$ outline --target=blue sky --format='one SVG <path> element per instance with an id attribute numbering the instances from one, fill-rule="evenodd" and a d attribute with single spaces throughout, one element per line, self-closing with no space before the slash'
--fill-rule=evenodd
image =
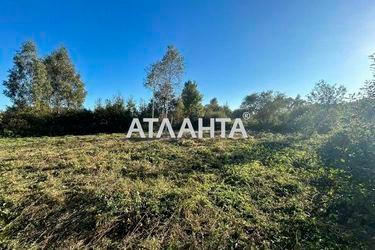
<path id="1" fill-rule="evenodd" d="M 148 100 L 150 92 L 142 86 L 146 67 L 162 56 L 168 43 L 175 45 L 185 57 L 186 65 L 185 80 L 196 80 L 206 103 L 213 97 L 217 97 L 221 103 L 228 103 L 232 108 L 236 108 L 246 94 L 270 89 L 284 92 L 293 96 L 299 93 L 305 95 L 319 79 L 324 79 L 331 83 L 344 84 L 351 91 L 357 91 L 365 79 L 371 78 L 368 55 L 375 52 L 375 2 L 358 0 L 285 1 L 213 0 L 209 1 L 197 0 L 151 1 L 142 0 L 126 1 L 30 1 L 2 0 L 0 6 L 0 81 L 6 80 L 8 70 L 12 65 L 12 57 L 23 41 L 31 39 L 37 43 L 42 57 L 61 45 L 67 46 L 74 63 L 86 85 L 88 91 L 85 106 L 91 108 L 98 98 L 109 98 L 119 93 L 126 97 Z M 4 95 L 0 95 L 0 110 L 11 103 Z"/>

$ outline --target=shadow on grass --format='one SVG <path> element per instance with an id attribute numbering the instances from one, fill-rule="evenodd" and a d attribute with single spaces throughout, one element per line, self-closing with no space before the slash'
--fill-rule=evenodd
<path id="1" fill-rule="evenodd" d="M 103 209 L 106 203 L 103 199 L 99 198 L 89 191 L 85 190 L 71 192 L 66 194 L 62 203 L 43 193 L 37 192 L 27 197 L 16 207 L 12 208 L 13 212 L 7 220 L 10 222 L 3 230 L 2 234 L 7 238 L 13 239 L 17 238 L 26 245 L 36 243 L 44 248 L 55 248 L 60 246 L 58 244 L 70 241 L 74 242 L 81 241 L 85 244 L 95 235 L 96 217 L 97 213 Z"/>

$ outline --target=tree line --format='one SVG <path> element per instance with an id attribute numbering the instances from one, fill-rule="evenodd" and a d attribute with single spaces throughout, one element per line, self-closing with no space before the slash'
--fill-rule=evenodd
<path id="1" fill-rule="evenodd" d="M 184 59 L 180 52 L 173 46 L 168 46 L 162 58 L 149 66 L 146 71 L 144 86 L 152 92 L 151 99 L 147 102 L 142 102 L 138 104 L 131 98 L 127 100 L 119 96 L 104 101 L 98 100 L 93 110 L 85 109 L 83 105 L 87 92 L 84 84 L 69 56 L 66 48 L 60 47 L 48 55 L 42 58 L 38 56 L 36 45 L 31 41 L 27 41 L 22 45 L 20 50 L 14 55 L 13 66 L 9 71 L 8 77 L 3 83 L 5 96 L 11 99 L 12 105 L 0 114 L 0 134 L 5 135 L 54 135 L 126 132 L 132 119 L 136 117 L 141 118 L 150 117 L 169 118 L 175 127 L 179 126 L 183 118 L 188 117 L 194 121 L 199 117 L 210 118 L 241 118 L 245 112 L 251 116 L 244 123 L 249 130 L 287 133 L 292 132 L 325 134 L 342 125 L 345 119 L 355 116 L 370 124 L 374 123 L 374 79 L 365 82 L 359 93 L 349 94 L 343 85 L 330 84 L 322 80 L 317 83 L 305 99 L 300 96 L 290 97 L 282 93 L 271 91 L 266 91 L 245 96 L 239 108 L 232 111 L 228 105 L 222 104 L 215 97 L 206 105 L 202 104 L 203 95 L 199 90 L 197 81 L 189 80 L 182 84 L 185 66 Z M 374 56 L 370 56 L 372 63 L 371 67 L 374 67 L 375 60 Z M 182 83 L 181 94 L 177 91 Z"/>
<path id="2" fill-rule="evenodd" d="M 36 45 L 32 41 L 27 41 L 22 45 L 21 50 L 16 53 L 13 59 L 14 66 L 9 71 L 8 79 L 3 82 L 5 88 L 4 93 L 13 102 L 13 107 L 19 110 L 29 108 L 39 112 L 53 111 L 60 112 L 65 109 L 69 110 L 81 108 L 86 96 L 86 91 L 84 85 L 74 67 L 68 55 L 66 48 L 61 47 L 54 51 L 43 59 L 38 56 Z"/>

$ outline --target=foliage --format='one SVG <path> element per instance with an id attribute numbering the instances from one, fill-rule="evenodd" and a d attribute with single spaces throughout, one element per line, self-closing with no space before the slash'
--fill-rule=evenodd
<path id="1" fill-rule="evenodd" d="M 363 98 L 373 100 L 375 100 L 375 80 L 369 80 L 371 81 L 366 81 L 363 87 L 362 89 L 361 87 L 362 92 L 361 93 Z"/>
<path id="2" fill-rule="evenodd" d="M 138 116 L 138 111 L 132 99 L 125 101 L 120 95 L 110 100 L 106 100 L 103 106 L 99 101 L 94 111 L 82 109 L 78 110 L 64 110 L 60 112 L 49 112 L 43 113 L 37 112 L 31 108 L 20 110 L 16 108 L 11 108 L 2 114 L 3 118 L 0 127 L 2 136 L 38 136 L 73 135 L 78 135 L 100 133 L 106 133 L 125 132 L 128 128 L 133 118 Z"/>
<path id="3" fill-rule="evenodd" d="M 23 44 L 20 51 L 16 53 L 13 59 L 14 64 L 12 69 L 9 72 L 8 80 L 4 81 L 4 94 L 12 100 L 14 107 L 24 113 L 23 109 L 28 110 L 32 109 L 32 112 L 36 112 L 43 113 L 48 112 L 52 109 L 59 112 L 64 108 L 76 110 L 81 108 L 86 95 L 84 87 L 79 75 L 75 71 L 73 64 L 71 62 L 66 49 L 62 47 L 57 50 L 43 60 L 38 57 L 36 46 L 33 42 L 29 41 Z"/>
<path id="4" fill-rule="evenodd" d="M 103 133 L 125 132 L 128 128 L 133 118 L 137 116 L 138 112 L 132 99 L 129 99 L 126 104 L 125 101 L 121 96 L 117 96 L 110 100 L 106 100 L 104 107 L 99 103 L 96 107 L 93 114 L 94 123 L 96 126 L 95 130 L 99 132 Z"/>
<path id="5" fill-rule="evenodd" d="M 33 42 L 29 41 L 23 44 L 20 51 L 16 53 L 13 59 L 13 68 L 9 70 L 8 80 L 4 81 L 4 94 L 11 99 L 15 106 L 21 109 L 31 106 L 38 110 L 44 110 L 49 107 L 49 99 L 52 90 L 50 84 L 47 80 L 47 73 L 46 68 L 42 61 L 38 58 L 36 46 Z"/>
<path id="6" fill-rule="evenodd" d="M 210 103 L 206 105 L 204 109 L 205 111 L 205 118 L 223 118 L 230 117 L 231 115 L 231 111 L 227 105 L 221 106 L 220 106 L 218 101 L 217 98 L 212 98 L 210 101 Z"/>
<path id="7" fill-rule="evenodd" d="M 185 117 L 189 117 L 190 119 L 197 120 L 197 118 L 201 117 L 203 112 L 202 97 L 202 95 L 197 88 L 197 83 L 192 81 L 187 81 L 185 84 L 181 94 L 181 98 L 183 103 Z"/>
<path id="8" fill-rule="evenodd" d="M 315 85 L 315 86 L 308 96 L 308 100 L 313 103 L 316 103 L 324 105 L 332 105 L 336 104 L 341 103 L 344 101 L 346 92 L 346 88 L 345 87 L 341 85 L 337 87 L 336 85 L 331 85 L 322 80 Z"/>
<path id="9" fill-rule="evenodd" d="M 185 115 L 185 109 L 184 104 L 181 98 L 180 97 L 177 101 L 176 108 L 175 106 L 174 115 L 173 113 L 175 124 L 181 124 L 183 120 L 186 116 Z"/>
<path id="10" fill-rule="evenodd" d="M 167 118 L 171 103 L 175 96 L 175 89 L 179 84 L 184 71 L 184 60 L 182 56 L 177 49 L 173 46 L 168 46 L 165 54 L 161 60 L 151 65 L 148 70 L 146 79 L 144 84 L 153 91 L 153 118 L 154 116 L 154 102 L 158 102 L 162 108 L 163 114 Z"/>
<path id="11" fill-rule="evenodd" d="M 79 125 L 80 114 L 84 120 L 90 117 L 93 124 L 88 125 L 88 129 L 82 129 L 68 133 L 80 134 L 100 132 L 124 132 L 129 124 L 129 120 L 137 115 L 141 119 L 145 117 L 165 117 L 169 115 L 174 127 L 178 126 L 184 117 L 194 119 L 203 116 L 205 126 L 210 118 L 222 118 L 226 117 L 241 118 L 246 111 L 252 116 L 246 120 L 245 127 L 250 130 L 286 133 L 295 132 L 303 133 L 307 135 L 332 133 L 344 123 L 346 118 L 355 115 L 357 106 L 367 117 L 363 122 L 373 124 L 374 110 L 374 80 L 366 81 L 360 93 L 347 96 L 345 87 L 329 84 L 322 80 L 318 82 L 307 97 L 308 103 L 299 96 L 293 98 L 279 92 L 269 91 L 251 94 L 245 97 L 239 109 L 233 111 L 226 105 L 221 106 L 216 98 L 211 99 L 210 103 L 202 107 L 202 95 L 198 90 L 197 83 L 190 81 L 186 82 L 181 94 L 177 95 L 176 88 L 180 81 L 184 70 L 184 59 L 175 47 L 169 45 L 163 58 L 152 65 L 148 70 L 146 79 L 144 84 L 154 92 L 150 103 L 143 103 L 137 107 L 134 100 L 128 100 L 128 109 L 116 110 L 116 103 L 106 105 L 104 110 L 100 107 L 93 111 L 81 110 L 86 93 L 84 86 L 70 59 L 66 49 L 61 47 L 42 60 L 38 58 L 36 47 L 32 42 L 26 42 L 14 58 L 14 66 L 10 71 L 8 80 L 4 82 L 5 92 L 12 100 L 14 104 L 4 115 L 5 119 L 0 131 L 1 135 L 49 135 L 62 134 L 66 131 L 70 131 L 70 124 L 60 124 L 59 132 L 55 132 L 56 122 L 66 115 L 72 117 L 73 112 L 77 121 L 72 121 L 76 128 L 85 128 Z M 375 61 L 374 56 L 370 56 L 371 61 Z"/>
<path id="12" fill-rule="evenodd" d="M 274 129 L 280 126 L 283 121 L 285 120 L 285 116 L 290 112 L 293 107 L 293 98 L 289 98 L 284 95 L 280 93 L 276 93 L 272 91 L 266 91 L 268 92 L 255 93 L 245 97 L 240 107 L 245 112 L 249 112 L 252 116 L 253 121 L 256 121 L 256 126 L 261 127 L 265 129 Z"/>
<path id="13" fill-rule="evenodd" d="M 82 107 L 86 94 L 83 82 L 81 81 L 80 76 L 75 70 L 74 66 L 70 59 L 67 51 L 64 47 L 60 47 L 50 55 L 46 57 L 44 61 L 48 74 L 48 79 L 53 89 L 51 99 L 52 108 L 60 113 L 63 108 L 76 110 Z"/>
<path id="14" fill-rule="evenodd" d="M 299 95 L 295 98 L 289 97 L 281 93 L 269 91 L 258 93 L 254 93 L 245 97 L 239 109 L 232 112 L 232 117 L 241 117 L 245 111 L 252 116 L 246 122 L 246 126 L 250 129 L 257 131 L 264 131 L 288 133 L 293 132 L 298 132 L 310 135 L 315 133 L 324 134 L 330 133 L 340 126 L 344 119 L 355 111 L 355 100 L 346 97 L 346 89 L 342 86 L 331 85 L 323 81 L 319 81 L 315 86 L 308 96 L 309 103 L 302 99 Z M 357 96 L 363 104 L 366 98 L 366 94 L 371 95 L 371 80 L 364 85 L 363 94 Z M 370 107 L 367 102 L 364 106 Z"/>

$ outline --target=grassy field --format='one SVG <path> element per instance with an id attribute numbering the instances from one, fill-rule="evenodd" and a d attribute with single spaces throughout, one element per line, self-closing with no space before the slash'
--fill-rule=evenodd
<path id="1" fill-rule="evenodd" d="M 111 135 L 0 139 L 0 248 L 122 248 L 126 247 L 151 249 L 168 248 L 233 248 L 258 247 L 278 249 L 291 248 L 359 248 L 368 246 L 363 231 L 365 226 L 352 213 L 343 213 L 340 209 L 349 195 L 361 195 L 361 185 L 352 183 L 348 174 L 335 168 L 325 167 L 314 149 L 316 140 L 285 136 L 266 134 L 245 140 L 199 140 L 159 141 L 125 140 L 123 135 Z"/>

